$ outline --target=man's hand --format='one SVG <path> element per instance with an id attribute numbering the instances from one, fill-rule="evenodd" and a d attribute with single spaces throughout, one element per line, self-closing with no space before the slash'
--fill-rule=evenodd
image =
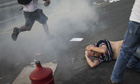
<path id="1" fill-rule="evenodd" d="M 90 45 L 86 47 L 86 51 L 91 51 L 94 46 L 90 44 Z"/>
<path id="2" fill-rule="evenodd" d="M 49 6 L 50 2 L 51 4 L 50 0 L 42 0 L 45 1 L 44 6 Z"/>

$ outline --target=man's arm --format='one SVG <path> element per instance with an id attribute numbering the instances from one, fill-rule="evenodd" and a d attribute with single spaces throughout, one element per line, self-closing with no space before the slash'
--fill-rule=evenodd
<path id="1" fill-rule="evenodd" d="M 91 68 L 93 68 L 99 65 L 99 61 L 97 60 L 92 61 L 89 59 L 87 51 L 85 51 L 85 57 L 88 64 Z"/>
<path id="2" fill-rule="evenodd" d="M 86 47 L 86 51 L 94 51 L 100 53 L 106 53 L 107 48 L 106 45 L 102 45 L 101 47 L 95 47 L 92 45 L 90 45 Z"/>

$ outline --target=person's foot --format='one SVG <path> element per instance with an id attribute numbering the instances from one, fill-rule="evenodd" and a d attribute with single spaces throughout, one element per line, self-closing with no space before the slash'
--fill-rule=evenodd
<path id="1" fill-rule="evenodd" d="M 13 32 L 11 36 L 14 41 L 16 41 L 20 31 L 16 26 L 13 30 Z"/>
<path id="2" fill-rule="evenodd" d="M 109 77 L 108 82 L 110 84 L 122 84 L 120 83 L 112 83 L 112 82 Z"/>

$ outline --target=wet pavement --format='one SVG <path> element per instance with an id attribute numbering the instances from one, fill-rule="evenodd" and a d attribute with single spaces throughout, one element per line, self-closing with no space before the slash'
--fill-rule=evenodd
<path id="1" fill-rule="evenodd" d="M 32 31 L 21 33 L 18 38 L 17 41 L 12 41 L 11 36 L 12 30 L 14 26 L 19 26 L 25 23 L 23 17 L 22 12 L 18 12 L 17 15 L 13 14 L 14 18 L 9 20 L 9 16 L 6 16 L 6 21 L 4 18 L 0 25 L 0 55 L 0 67 L 1 65 L 0 74 L 0 84 L 12 84 L 12 83 L 25 66 L 30 65 L 30 63 L 34 60 L 40 60 L 42 63 L 51 62 L 57 63 L 57 68 L 54 75 L 55 81 L 56 84 L 108 84 L 108 82 L 107 81 L 111 74 L 115 61 L 113 61 L 99 65 L 98 67 L 91 69 L 86 62 L 86 60 L 84 56 L 84 50 L 87 45 L 92 44 L 96 42 L 101 39 L 106 39 L 114 41 L 121 40 L 122 40 L 127 27 L 130 14 L 134 1 L 130 0 L 124 0 L 114 3 L 110 3 L 106 2 L 103 0 L 89 0 L 89 4 L 93 10 L 93 11 L 97 14 L 93 15 L 93 19 L 95 18 L 95 20 L 87 20 L 79 19 L 85 21 L 86 21 L 86 25 L 81 26 L 80 25 L 81 29 L 85 28 L 87 28 L 81 31 L 79 27 L 79 29 L 73 29 L 79 26 L 71 24 L 62 26 L 65 21 L 70 22 L 68 18 L 67 19 L 60 22 L 64 22 L 62 24 L 54 24 L 52 21 L 55 19 L 50 19 L 54 17 L 54 16 L 60 20 L 60 18 L 55 16 L 61 16 L 59 12 L 57 13 L 52 13 L 53 11 L 48 9 L 49 12 L 47 12 L 49 18 L 48 23 L 49 27 L 51 27 L 50 31 L 55 35 L 55 38 L 51 40 L 47 39 L 47 38 L 42 27 L 39 23 L 36 22 Z M 123 84 L 139 84 L 140 82 L 139 77 L 140 79 L 140 73 L 137 73 L 132 71 L 128 69 L 126 69 L 123 79 Z M 84 38 L 84 40 L 80 42 L 70 42 L 70 40 L 74 37 L 79 37 Z M 14 8 L 21 7 L 17 5 L 11 7 L 11 10 L 14 10 Z M 71 26 L 69 30 L 68 30 L 64 28 L 68 26 Z M 72 18 L 72 19 L 77 21 L 77 25 L 78 23 L 77 19 Z M 4 9 L 9 10 L 9 7 Z M 40 56 L 36 54 L 41 53 Z M 55 25 L 59 28 L 54 27 L 54 25 Z M 90 17 L 88 15 L 84 17 Z M 71 9 L 71 11 L 75 11 L 73 10 Z M 95 17 L 98 17 L 98 19 L 96 18 Z M 56 3 L 51 3 L 54 4 Z M 82 10 L 85 11 L 87 10 Z M 0 13 L 3 14 L 5 13 Z"/>

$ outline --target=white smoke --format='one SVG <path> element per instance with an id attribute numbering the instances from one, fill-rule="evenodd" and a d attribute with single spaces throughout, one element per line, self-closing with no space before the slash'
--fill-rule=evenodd
<path id="1" fill-rule="evenodd" d="M 97 22 L 98 22 L 98 16 L 96 13 L 96 9 L 90 4 L 90 0 L 51 0 L 51 3 L 49 7 L 44 7 L 40 6 L 42 7 L 44 12 L 48 17 L 48 21 L 47 21 L 50 31 L 55 37 L 54 39 L 49 41 L 45 33 L 41 24 L 37 22 L 33 25 L 32 30 L 28 32 L 28 31 L 20 33 L 18 37 L 17 41 L 12 41 L 11 37 L 12 29 L 10 29 L 11 31 L 6 37 L 1 43 L 1 50 L 2 48 L 4 49 L 0 52 L 6 52 L 2 54 L 4 55 L 2 56 L 8 56 L 10 60 L 16 60 L 24 58 L 23 60 L 27 59 L 34 56 L 37 53 L 42 53 L 42 55 L 47 57 L 46 59 L 53 56 L 58 57 L 58 53 L 63 51 L 61 51 L 61 50 L 69 48 L 68 44 L 67 43 L 70 39 L 72 36 L 76 36 L 77 33 L 82 32 L 82 33 L 87 32 L 88 29 L 92 27 L 93 31 L 95 29 L 94 27 L 94 23 Z M 17 58 L 12 59 L 7 55 L 11 55 L 12 54 Z M 24 25 L 25 22 L 23 18 L 18 18 L 18 20 L 22 20 L 23 23 L 20 24 Z M 10 24 L 8 28 L 12 28 Z M 15 9 L 18 10 L 20 9 Z M 10 53 L 5 53 L 8 52 Z"/>
<path id="2" fill-rule="evenodd" d="M 88 28 L 89 22 L 91 22 L 92 20 L 93 23 L 98 20 L 98 19 L 95 8 L 91 5 L 90 6 L 90 1 L 88 0 L 52 0 L 51 3 L 50 7 L 47 8 L 49 9 L 46 9 L 48 17 L 49 17 L 48 24 L 49 22 L 49 27 L 52 28 L 55 33 L 61 33 L 65 32 L 70 33 L 83 32 L 87 30 Z"/>

